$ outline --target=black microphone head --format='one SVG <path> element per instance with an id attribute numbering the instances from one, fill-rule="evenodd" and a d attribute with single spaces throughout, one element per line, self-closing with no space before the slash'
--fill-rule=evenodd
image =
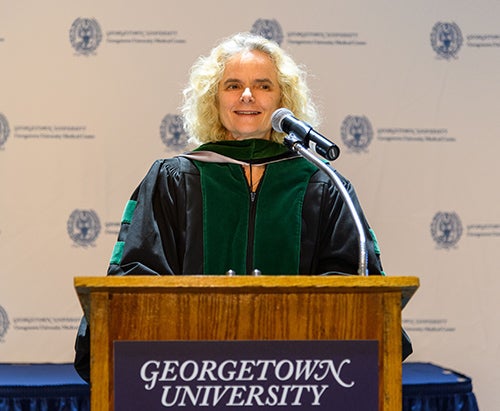
<path id="1" fill-rule="evenodd" d="M 293 116 L 293 113 L 289 110 L 285 108 L 278 108 L 272 115 L 271 121 L 272 127 L 273 129 L 278 132 L 283 133 L 285 132 L 282 127 L 282 122 L 285 117 L 289 116 Z"/>

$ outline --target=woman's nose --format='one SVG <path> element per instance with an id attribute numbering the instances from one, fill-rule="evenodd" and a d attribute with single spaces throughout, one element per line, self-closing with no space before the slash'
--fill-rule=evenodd
<path id="1" fill-rule="evenodd" d="M 245 88 L 240 98 L 241 101 L 244 102 L 252 102 L 254 99 L 250 89 L 249 87 Z"/>

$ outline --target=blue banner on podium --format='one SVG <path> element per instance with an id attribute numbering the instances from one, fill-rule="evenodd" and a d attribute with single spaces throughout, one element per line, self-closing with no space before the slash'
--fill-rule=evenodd
<path id="1" fill-rule="evenodd" d="M 378 341 L 337 341 L 324 340 L 320 341 L 114 341 L 114 399 L 116 411 L 146 409 L 150 411 L 174 409 L 189 410 L 257 410 L 284 409 L 325 411 L 338 410 L 372 411 L 378 408 Z"/>

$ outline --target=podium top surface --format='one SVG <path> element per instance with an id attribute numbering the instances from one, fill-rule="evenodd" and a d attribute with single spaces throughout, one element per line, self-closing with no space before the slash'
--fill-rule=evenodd
<path id="1" fill-rule="evenodd" d="M 310 292 L 334 292 L 338 293 L 359 292 L 401 292 L 402 298 L 401 309 L 405 306 L 419 287 L 419 279 L 415 277 L 365 276 L 334 276 L 300 275 L 236 276 L 228 276 L 186 275 L 170 276 L 113 276 L 91 277 L 74 277 L 74 285 L 82 304 L 92 292 L 130 293 L 137 292 L 226 292 L 230 293 L 247 292 L 287 292 L 291 293 Z"/>

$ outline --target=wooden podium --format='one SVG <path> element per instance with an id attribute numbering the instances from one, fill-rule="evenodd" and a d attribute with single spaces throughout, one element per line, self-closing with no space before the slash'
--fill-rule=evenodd
<path id="1" fill-rule="evenodd" d="M 417 277 L 346 276 L 135 276 L 109 277 L 78 277 L 73 281 L 91 330 L 91 407 L 92 411 L 113 410 L 113 340 L 192 340 L 377 340 L 379 344 L 379 410 L 402 410 L 401 311 L 420 285 Z"/>

